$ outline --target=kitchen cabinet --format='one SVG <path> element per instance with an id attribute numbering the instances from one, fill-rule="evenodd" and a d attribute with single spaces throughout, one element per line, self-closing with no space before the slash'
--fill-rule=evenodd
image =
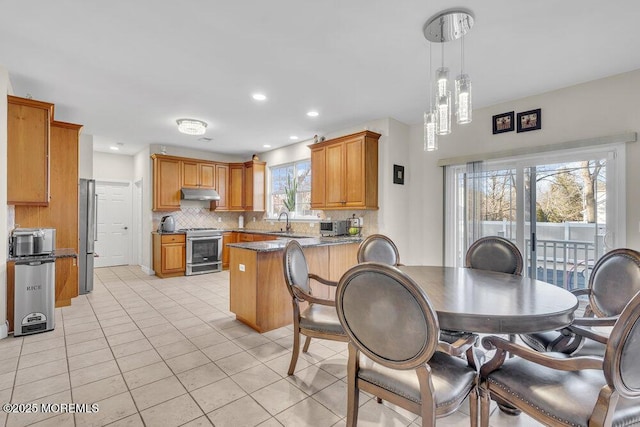
<path id="1" fill-rule="evenodd" d="M 229 183 L 228 206 L 228 210 L 233 211 L 244 211 L 244 164 L 240 163 L 231 163 L 229 166 Z"/>
<path id="2" fill-rule="evenodd" d="M 186 268 L 186 236 L 183 234 L 162 234 L 153 232 L 153 267 L 157 276 L 163 278 L 181 276 L 185 274 Z"/>
<path id="3" fill-rule="evenodd" d="M 153 161 L 153 211 L 175 211 L 180 209 L 180 195 L 182 172 L 182 163 L 179 158 L 154 154 L 151 157 Z"/>
<path id="4" fill-rule="evenodd" d="M 223 232 L 223 239 L 222 266 L 223 270 L 229 270 L 230 249 L 226 244 L 233 243 L 237 243 L 237 240 L 239 233 L 233 232 Z"/>
<path id="5" fill-rule="evenodd" d="M 244 210 L 248 211 L 261 212 L 265 212 L 265 196 L 266 184 L 265 179 L 266 163 L 254 160 L 244 163 Z"/>
<path id="6" fill-rule="evenodd" d="M 311 190 L 311 204 L 314 209 L 378 209 L 378 140 L 381 135 L 370 131 L 364 131 L 316 144 L 310 145 L 312 177 Z"/>
<path id="7" fill-rule="evenodd" d="M 215 166 L 215 188 L 220 197 L 220 200 L 211 202 L 210 208 L 219 211 L 225 211 L 229 210 L 228 194 L 229 182 L 229 164 L 219 164 L 218 162 Z"/>
<path id="8" fill-rule="evenodd" d="M 202 188 L 211 189 L 215 189 L 215 164 L 211 162 L 200 162 L 184 160 L 182 162 L 182 187 Z"/>
<path id="9" fill-rule="evenodd" d="M 7 203 L 11 205 L 21 205 L 44 206 L 48 205 L 50 196 L 49 192 L 50 164 L 50 124 L 53 119 L 54 104 L 16 97 L 8 95 L 7 103 Z"/>

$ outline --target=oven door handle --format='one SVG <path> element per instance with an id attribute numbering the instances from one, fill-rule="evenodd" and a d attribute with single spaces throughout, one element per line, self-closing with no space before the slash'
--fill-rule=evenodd
<path id="1" fill-rule="evenodd" d="M 215 239 L 222 239 L 222 236 L 210 236 L 206 237 L 187 237 L 187 240 L 194 241 L 210 240 Z"/>

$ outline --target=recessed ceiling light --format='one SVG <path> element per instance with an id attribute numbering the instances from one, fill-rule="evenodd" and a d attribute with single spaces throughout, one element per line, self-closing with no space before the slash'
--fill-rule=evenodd
<path id="1" fill-rule="evenodd" d="M 308 113 L 307 111 L 307 116 L 312 117 L 316 117 L 320 114 L 316 111 L 309 111 Z"/>
<path id="2" fill-rule="evenodd" d="M 293 135 L 288 138 L 291 140 L 297 140 L 300 138 L 297 136 Z"/>
<path id="3" fill-rule="evenodd" d="M 109 148 L 112 150 L 117 151 L 120 149 L 118 146 L 110 146 Z"/>
<path id="4" fill-rule="evenodd" d="M 266 148 L 271 148 L 271 145 L 267 144 L 264 144 L 263 147 Z"/>
<path id="5" fill-rule="evenodd" d="M 252 96 L 253 99 L 259 101 L 263 101 L 267 99 L 266 95 L 259 93 L 254 93 Z"/>

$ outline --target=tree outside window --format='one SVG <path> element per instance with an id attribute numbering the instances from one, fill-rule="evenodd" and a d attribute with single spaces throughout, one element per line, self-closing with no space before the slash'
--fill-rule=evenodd
<path id="1" fill-rule="evenodd" d="M 270 211 L 272 215 L 276 216 L 283 212 L 288 212 L 297 218 L 316 218 L 315 214 L 311 209 L 311 164 L 310 160 L 303 160 L 298 162 L 275 166 L 270 168 L 271 174 L 271 206 Z"/>

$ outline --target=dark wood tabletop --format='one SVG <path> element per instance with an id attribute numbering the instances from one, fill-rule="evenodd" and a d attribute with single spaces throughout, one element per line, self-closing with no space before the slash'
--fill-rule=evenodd
<path id="1" fill-rule="evenodd" d="M 425 292 L 437 312 L 441 329 L 485 333 L 526 333 L 558 329 L 571 324 L 578 305 L 578 299 L 565 289 L 531 278 L 468 268 L 425 266 L 401 266 L 400 269 L 411 277 Z"/>

